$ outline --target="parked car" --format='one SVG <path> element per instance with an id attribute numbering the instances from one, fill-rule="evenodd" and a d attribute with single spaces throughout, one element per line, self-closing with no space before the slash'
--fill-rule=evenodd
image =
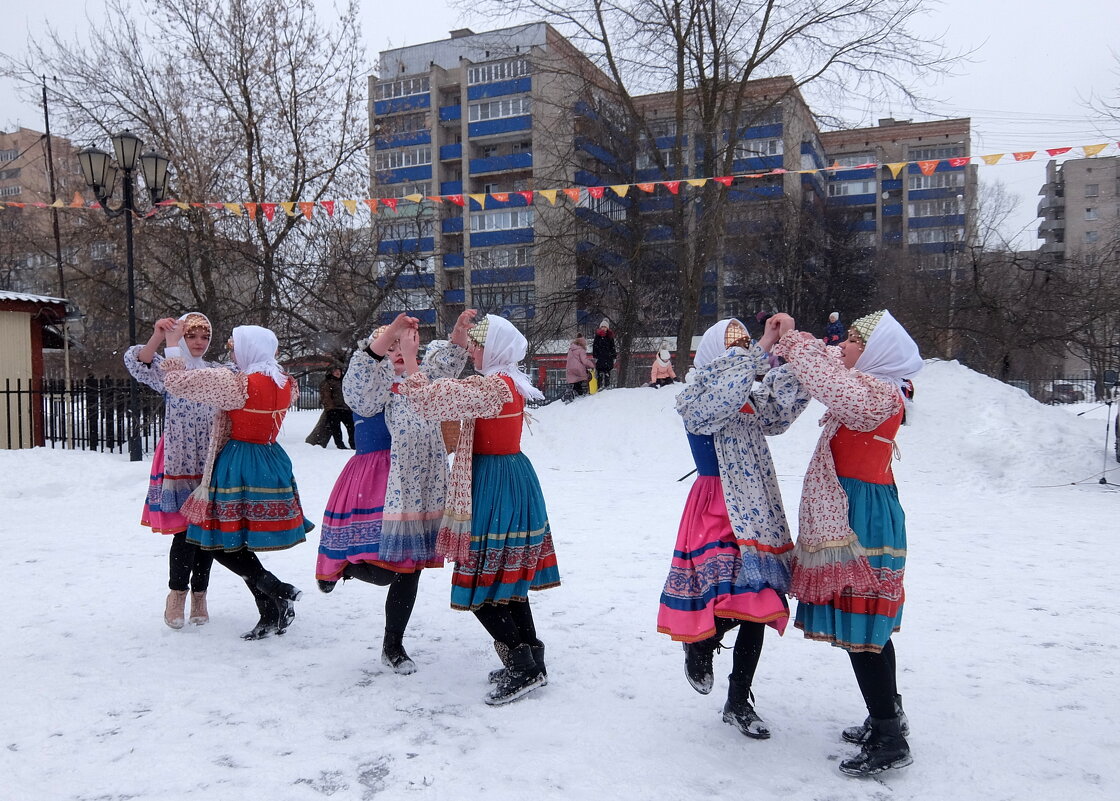
<path id="1" fill-rule="evenodd" d="M 1077 386 L 1071 383 L 1061 383 L 1055 382 L 1050 385 L 1050 389 L 1045 395 L 1043 399 L 1045 403 L 1051 404 L 1064 403 L 1071 403 L 1084 401 L 1086 397 L 1085 393 Z"/>

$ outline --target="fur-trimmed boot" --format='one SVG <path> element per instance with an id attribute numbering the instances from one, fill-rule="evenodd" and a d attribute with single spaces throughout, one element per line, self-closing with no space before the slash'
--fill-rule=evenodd
<path id="1" fill-rule="evenodd" d="M 871 731 L 871 716 L 869 715 L 861 725 L 845 728 L 842 733 L 842 739 L 850 743 L 861 744 L 867 741 Z M 900 720 L 901 733 L 904 737 L 909 736 L 910 732 L 907 717 L 902 705 L 902 699 L 900 694 L 895 694 L 894 699 L 894 707 L 896 715 Z"/>
<path id="2" fill-rule="evenodd" d="M 533 657 L 529 644 L 521 644 L 509 651 L 510 666 L 495 688 L 486 696 L 485 701 L 488 705 L 503 705 L 518 699 L 544 684 L 545 678 Z"/>
<path id="3" fill-rule="evenodd" d="M 206 591 L 190 593 L 191 602 L 189 622 L 194 625 L 204 625 L 209 622 L 209 618 L 207 604 Z"/>
<path id="4" fill-rule="evenodd" d="M 302 593 L 299 589 L 282 581 L 272 573 L 266 571 L 256 580 L 256 588 L 269 597 L 275 605 L 278 613 L 276 625 L 276 634 L 283 634 L 295 618 L 295 607 L 294 602 L 300 598 Z"/>
<path id="5" fill-rule="evenodd" d="M 871 718 L 870 732 L 859 754 L 840 763 L 839 770 L 848 776 L 865 776 L 877 774 L 887 770 L 898 769 L 910 765 L 913 761 L 908 744 L 901 730 L 901 719 L 897 717 L 881 719 Z"/>
<path id="6" fill-rule="evenodd" d="M 185 604 L 188 593 L 188 591 L 170 590 L 165 603 L 164 620 L 165 624 L 169 627 L 176 630 L 183 629 L 185 622 Z"/>
<path id="7" fill-rule="evenodd" d="M 494 647 L 504 666 L 490 672 L 487 680 L 492 684 L 499 684 L 511 665 L 509 657 L 509 647 L 499 641 L 494 641 Z M 545 654 L 545 648 L 544 643 L 538 640 L 530 646 L 530 650 L 544 680 L 541 686 L 547 685 L 547 671 L 544 658 Z"/>
<path id="8" fill-rule="evenodd" d="M 399 633 L 393 633 L 386 631 L 383 640 L 382 663 L 386 666 L 391 667 L 395 673 L 402 675 L 408 675 L 416 672 L 417 668 L 403 647 L 403 635 Z"/>
<path id="9" fill-rule="evenodd" d="M 738 728 L 745 736 L 755 739 L 768 739 L 771 731 L 755 710 L 752 703 L 753 695 L 749 685 L 735 680 L 729 680 L 728 698 L 723 710 L 723 721 Z"/>

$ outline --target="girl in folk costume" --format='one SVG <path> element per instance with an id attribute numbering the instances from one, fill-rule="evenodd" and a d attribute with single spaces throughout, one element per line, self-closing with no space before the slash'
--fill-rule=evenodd
<path id="1" fill-rule="evenodd" d="M 201 480 L 214 416 L 217 410 L 209 404 L 167 395 L 160 366 L 163 359 L 156 351 L 168 333 L 179 324 L 185 349 L 182 358 L 187 370 L 219 366 L 203 359 L 213 335 L 209 318 L 198 312 L 189 312 L 176 320 L 165 318 L 156 321 L 148 344 L 131 346 L 125 353 L 124 362 L 132 377 L 165 395 L 164 432 L 157 444 L 153 457 L 148 492 L 140 522 L 157 532 L 172 535 L 169 557 L 169 593 L 165 604 L 164 621 L 172 629 L 182 629 L 185 621 L 185 603 L 189 590 L 191 599 L 190 622 L 199 626 L 209 621 L 206 598 L 213 557 L 187 541 L 186 533 L 189 523 L 180 513 L 180 508 Z"/>
<path id="2" fill-rule="evenodd" d="M 784 597 L 789 588 L 793 546 L 766 437 L 783 433 L 806 407 L 809 398 L 788 366 L 769 370 L 768 352 L 783 330 L 793 329 L 793 319 L 783 313 L 770 318 L 761 340 L 753 346 L 743 324 L 734 319 L 718 322 L 705 333 L 696 353 L 693 379 L 677 397 L 676 409 L 682 417 L 699 475 L 689 494 L 681 520 L 669 575 L 661 596 L 657 629 L 684 643 L 686 676 L 695 690 L 706 695 L 713 687 L 713 654 L 725 633 L 738 626 L 723 720 L 753 739 L 767 739 L 771 732 L 752 706 L 751 686 L 768 624 L 782 634 L 790 614 Z M 758 373 L 767 373 L 760 384 L 754 385 Z"/>
<path id="3" fill-rule="evenodd" d="M 865 776 L 912 763 L 907 741 L 908 725 L 897 690 L 892 633 L 900 628 L 904 600 L 903 583 L 906 552 L 905 522 L 891 468 L 896 436 L 903 414 L 902 381 L 918 372 L 923 364 L 916 344 L 889 312 L 881 311 L 856 320 L 839 348 L 828 347 L 808 333 L 792 331 L 782 337 L 774 351 L 786 359 L 810 394 L 827 406 L 822 433 L 805 476 L 790 592 L 799 600 L 795 623 L 808 638 L 824 641 L 847 650 L 870 716 L 861 725 L 844 730 L 843 739 L 863 745 L 859 755 L 839 763 L 842 773 Z"/>
<path id="4" fill-rule="evenodd" d="M 666 342 L 662 341 L 651 366 L 650 382 L 648 386 L 658 388 L 672 384 L 676 379 L 676 375 L 672 365 L 671 353 Z"/>
<path id="5" fill-rule="evenodd" d="M 482 375 L 430 382 L 422 371 L 411 374 L 401 387 L 420 415 L 431 420 L 463 420 L 450 481 L 447 505 L 437 539 L 437 552 L 456 562 L 452 579 L 451 607 L 473 612 L 493 639 L 506 667 L 491 673 L 490 680 L 498 686 L 485 699 L 491 705 L 506 704 L 545 684 L 544 645 L 537 637 L 527 592 L 559 586 L 560 580 L 544 499 L 533 466 L 519 448 L 526 399 L 544 399 L 517 365 L 526 356 L 526 338 L 506 319 L 488 314 L 468 334 L 473 365 Z M 412 340 L 401 343 L 407 359 L 416 346 Z"/>
<path id="6" fill-rule="evenodd" d="M 256 326 L 239 326 L 232 331 L 232 354 L 238 372 L 222 369 L 186 370 L 183 359 L 178 357 L 179 330 L 169 332 L 165 361 L 160 365 L 169 394 L 211 404 L 224 412 L 216 416 L 202 482 L 182 507 L 182 514 L 191 522 L 186 540 L 212 553 L 218 562 L 243 578 L 253 595 L 260 615 L 258 623 L 242 637 L 250 640 L 283 633 L 295 617 L 294 602 L 301 592 L 264 569 L 255 552 L 286 549 L 304 541 L 306 532 L 314 527 L 304 518 L 288 457 L 276 440 L 285 415 L 299 388 L 276 361 L 277 339 L 272 331 Z"/>
<path id="7" fill-rule="evenodd" d="M 460 375 L 467 361 L 467 334 L 473 315 L 461 314 L 449 342 L 430 343 L 422 367 L 401 350 L 400 340 L 417 341 L 417 320 L 401 313 L 391 325 L 380 327 L 352 358 L 342 386 L 346 401 L 354 412 L 357 451 L 344 468 L 333 488 L 324 516 L 316 573 L 320 590 L 331 593 L 340 578 L 356 578 L 389 588 L 385 603 L 385 629 L 381 662 L 403 675 L 417 670 L 401 643 L 415 603 L 421 569 L 444 566 L 435 549 L 447 488 L 447 459 L 439 423 L 421 418 L 398 390 L 406 375 L 421 371 L 431 380 Z"/>

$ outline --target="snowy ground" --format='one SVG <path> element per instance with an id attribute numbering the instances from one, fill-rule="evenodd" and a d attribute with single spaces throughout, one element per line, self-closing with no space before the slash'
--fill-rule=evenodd
<path id="1" fill-rule="evenodd" d="M 700 697 L 685 683 L 681 648 L 655 632 L 656 606 L 690 479 L 677 482 L 692 466 L 673 401 L 677 388 L 619 390 L 541 409 L 524 443 L 545 488 L 564 586 L 533 597 L 538 627 L 548 646 L 549 686 L 506 708 L 485 707 L 486 673 L 498 663 L 474 617 L 449 610 L 448 570 L 425 571 L 407 644 L 420 672 L 398 677 L 379 664 L 383 590 L 350 581 L 327 597 L 314 590 L 315 532 L 302 547 L 263 557 L 267 567 L 306 591 L 288 635 L 250 644 L 237 638 L 256 618 L 244 585 L 215 565 L 208 626 L 174 632 L 163 625 L 167 541 L 137 525 L 148 468 L 119 456 L 44 450 L 0 453 L 0 583 L 6 594 L 0 641 L 0 799 L 239 799 L 617 799 L 931 799 L 1116 798 L 1120 741 L 1120 616 L 1115 593 L 1120 541 L 1120 491 L 1096 482 L 1103 463 L 1104 409 L 1079 417 L 952 364 L 934 363 L 920 377 L 912 424 L 902 430 L 897 474 L 910 537 L 905 622 L 896 644 L 916 764 L 881 781 L 847 779 L 836 771 L 837 760 L 854 749 L 839 740 L 839 730 L 865 715 L 844 653 L 790 631 L 781 639 L 769 631 L 755 686 L 758 708 L 774 730 L 771 741 L 750 741 L 719 720 L 727 681 Z M 302 444 L 316 414 L 291 414 L 283 434 L 310 518 L 317 519 L 347 453 Z M 787 435 L 771 440 L 789 515 L 795 520 L 801 477 L 816 438 L 820 407 L 813 404 Z M 719 675 L 730 669 L 729 653 L 716 657 Z"/>

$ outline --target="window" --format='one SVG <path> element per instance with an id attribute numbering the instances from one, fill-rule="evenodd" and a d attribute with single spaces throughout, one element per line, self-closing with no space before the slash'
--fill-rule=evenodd
<path id="1" fill-rule="evenodd" d="M 1094 230 L 1089 231 L 1084 231 L 1083 241 L 1090 244 L 1095 243 L 1099 241 L 1099 233 Z"/>
<path id="2" fill-rule="evenodd" d="M 468 70 L 468 85 L 506 80 L 525 75 L 529 75 L 531 71 L 529 62 L 523 58 L 515 60 L 471 66 Z"/>
<path id="3" fill-rule="evenodd" d="M 0 162 L 15 160 L 19 155 L 19 149 L 8 149 L 6 150 L 0 150 Z"/>
<path id="4" fill-rule="evenodd" d="M 432 297 L 428 290 L 422 289 L 410 289 L 408 290 L 397 290 L 393 292 L 392 299 L 388 305 L 398 310 L 403 311 L 419 310 L 431 308 L 432 304 Z"/>
<path id="5" fill-rule="evenodd" d="M 19 177 L 21 173 L 21 168 L 13 168 L 5 170 L 0 170 L 0 180 L 10 179 L 14 179 Z"/>
<path id="6" fill-rule="evenodd" d="M 472 269 L 490 269 L 529 266 L 531 258 L 531 248 L 527 246 L 508 248 L 495 248 L 472 251 L 471 259 Z"/>
<path id="7" fill-rule="evenodd" d="M 908 217 L 927 217 L 965 214 L 963 197 L 958 199 L 943 199 L 916 201 L 908 204 Z"/>
<path id="8" fill-rule="evenodd" d="M 496 156 L 498 152 L 498 145 L 489 145 L 481 147 L 481 158 L 491 158 Z"/>
<path id="9" fill-rule="evenodd" d="M 965 175 L 963 171 L 936 173 L 930 175 L 913 175 L 908 178 L 908 190 L 916 190 L 964 186 Z"/>
<path id="10" fill-rule="evenodd" d="M 1099 184 L 1085 184 L 1085 197 L 1095 197 L 1099 196 Z"/>
<path id="11" fill-rule="evenodd" d="M 649 123 L 649 128 L 651 133 L 654 138 L 659 138 L 671 136 L 675 136 L 677 131 L 676 120 L 655 120 Z"/>
<path id="12" fill-rule="evenodd" d="M 431 182 L 405 182 L 407 183 L 391 184 L 385 185 L 388 191 L 380 196 L 384 197 L 403 197 L 416 194 L 426 196 L 431 194 Z"/>
<path id="13" fill-rule="evenodd" d="M 589 195 L 585 194 L 579 202 L 579 206 L 587 208 L 594 212 L 605 216 L 609 219 L 615 221 L 623 221 L 626 217 L 626 207 L 617 202 L 614 198 L 604 196 L 600 198 L 595 198 Z"/>
<path id="14" fill-rule="evenodd" d="M 650 169 L 658 166 L 657 162 L 652 153 L 648 152 L 638 153 L 635 164 L 637 169 Z M 659 149 L 665 167 L 670 168 L 676 165 L 674 149 L 672 147 Z"/>
<path id="15" fill-rule="evenodd" d="M 430 91 L 430 77 L 419 77 L 378 84 L 375 89 L 375 100 L 380 100 L 426 93 Z"/>
<path id="16" fill-rule="evenodd" d="M 22 190 L 21 186 L 17 185 L 12 186 L 0 187 L 0 197 L 13 196 L 21 194 Z"/>
<path id="17" fill-rule="evenodd" d="M 471 292 L 473 305 L 477 307 L 480 313 L 496 313 L 501 314 L 503 310 L 507 311 L 510 317 L 515 319 L 526 317 L 527 306 L 532 306 L 535 301 L 535 287 L 530 283 L 522 284 L 501 284 L 472 286 Z"/>
<path id="18" fill-rule="evenodd" d="M 866 164 L 877 164 L 877 158 L 875 154 L 870 152 L 863 152 L 861 153 L 847 154 L 834 157 L 833 162 L 842 167 L 857 167 Z"/>
<path id="19" fill-rule="evenodd" d="M 958 243 L 964 240 L 964 230 L 961 226 L 954 228 L 935 228 L 913 229 L 909 231 L 908 240 L 910 244 L 947 243 Z"/>
<path id="20" fill-rule="evenodd" d="M 473 122 L 527 115 L 531 113 L 531 98 L 527 96 L 517 96 L 470 104 L 468 111 L 469 122 Z"/>
<path id="21" fill-rule="evenodd" d="M 380 127 L 377 132 L 379 136 L 383 137 L 428 130 L 428 112 L 419 112 L 400 115 L 396 115 L 378 119 L 377 123 Z"/>
<path id="22" fill-rule="evenodd" d="M 944 144 L 946 145 L 915 147 L 910 147 L 908 153 L 909 157 L 908 160 L 912 161 L 942 159 L 960 157 L 964 155 L 964 148 L 963 144 Z"/>
<path id="23" fill-rule="evenodd" d="M 529 140 L 524 140 L 522 141 L 516 142 L 511 145 L 511 153 L 524 153 L 532 151 L 532 142 Z"/>
<path id="24" fill-rule="evenodd" d="M 433 237 L 434 228 L 432 220 L 418 218 L 410 220 L 397 220 L 383 225 L 378 229 L 382 240 L 396 240 Z"/>
<path id="25" fill-rule="evenodd" d="M 766 139 L 748 139 L 742 140 L 736 145 L 734 157 L 738 159 L 780 155 L 784 152 L 783 140 L 777 137 Z"/>
<path id="26" fill-rule="evenodd" d="M 1084 214 L 1084 220 L 1098 220 L 1098 211 L 1094 208 L 1086 208 Z"/>
<path id="27" fill-rule="evenodd" d="M 471 231 L 478 232 L 504 230 L 533 227 L 534 211 L 530 208 L 517 208 L 513 209 L 491 211 L 471 214 Z"/>
<path id="28" fill-rule="evenodd" d="M 380 171 L 405 167 L 427 165 L 432 164 L 432 149 L 429 145 L 420 147 L 402 148 L 375 153 L 375 170 Z"/>
<path id="29" fill-rule="evenodd" d="M 878 183 L 876 179 L 870 179 L 866 180 L 846 181 L 834 181 L 829 184 L 828 189 L 829 197 L 856 195 L 873 194 L 877 191 Z"/>
<path id="30" fill-rule="evenodd" d="M 435 257 L 430 255 L 413 257 L 406 254 L 405 258 L 389 259 L 378 259 L 375 264 L 377 275 L 386 276 L 403 269 L 403 271 L 419 273 L 432 273 L 435 269 Z"/>

